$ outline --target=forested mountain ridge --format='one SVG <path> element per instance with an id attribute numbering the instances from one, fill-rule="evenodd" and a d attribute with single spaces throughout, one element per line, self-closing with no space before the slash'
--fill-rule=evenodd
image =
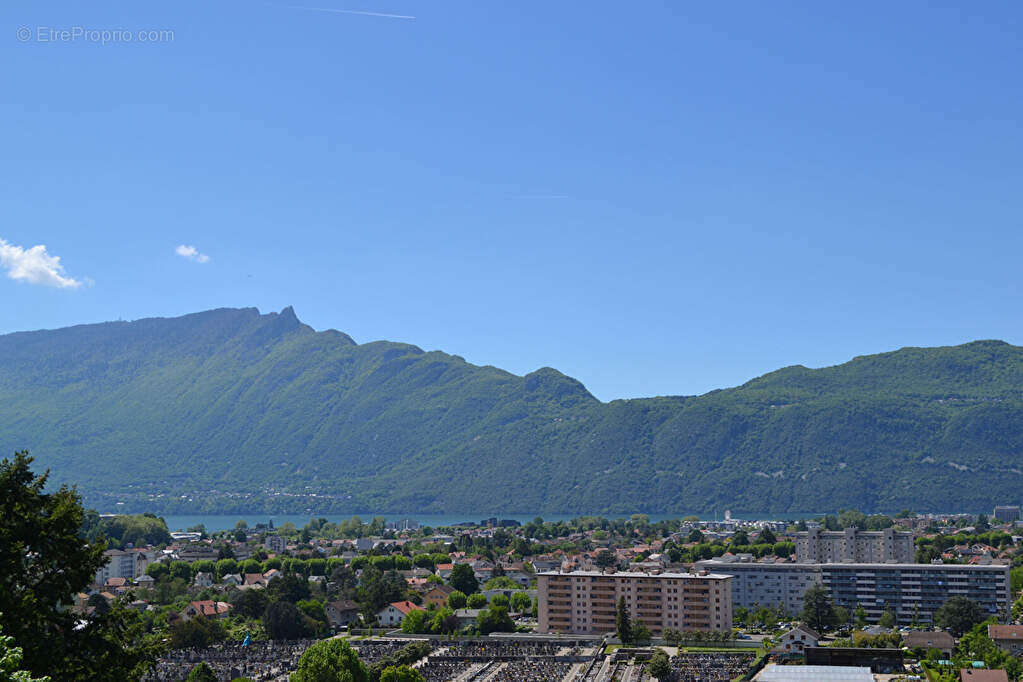
<path id="1" fill-rule="evenodd" d="M 845 507 L 879 510 L 986 509 L 996 502 L 1018 502 L 1023 475 L 1023 349 L 997 341 L 980 341 L 955 347 L 902 349 L 820 369 L 789 366 L 733 388 L 696 396 L 599 402 L 577 381 L 547 367 L 521 377 L 493 367 L 474 366 L 456 356 L 389 341 L 358 344 L 340 331 L 315 332 L 288 309 L 264 316 L 254 309 L 221 309 L 175 318 L 99 324 L 0 336 L 0 446 L 8 452 L 25 448 L 60 481 L 76 482 L 90 503 L 106 509 L 121 499 L 126 510 L 189 511 L 482 512 L 556 512 L 825 511 Z"/>

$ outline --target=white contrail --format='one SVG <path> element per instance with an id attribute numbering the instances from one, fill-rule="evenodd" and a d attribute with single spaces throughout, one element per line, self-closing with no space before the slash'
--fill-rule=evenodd
<path id="1" fill-rule="evenodd" d="M 282 5 L 277 6 L 295 9 L 330 13 L 347 14 L 398 19 L 409 20 L 416 20 L 415 16 L 359 10 L 342 9 L 314 7 Z"/>

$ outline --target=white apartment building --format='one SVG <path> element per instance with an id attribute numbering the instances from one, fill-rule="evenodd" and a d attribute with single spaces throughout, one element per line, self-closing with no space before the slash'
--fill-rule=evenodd
<path id="1" fill-rule="evenodd" d="M 824 563 L 810 564 L 788 563 L 745 563 L 708 560 L 696 563 L 697 568 L 733 576 L 733 606 L 750 609 L 782 603 L 791 615 L 797 615 L 802 609 L 802 598 L 806 588 L 819 583 L 825 587 L 834 603 L 851 611 L 863 606 L 868 622 L 877 622 L 886 610 L 893 610 L 899 624 L 932 622 L 934 613 L 952 596 L 961 595 L 975 601 L 988 616 L 1002 618 L 1010 609 L 1009 565 L 850 563 Z"/>

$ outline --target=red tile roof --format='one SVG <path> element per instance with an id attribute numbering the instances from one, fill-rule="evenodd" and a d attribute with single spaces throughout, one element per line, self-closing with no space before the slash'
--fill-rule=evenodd
<path id="1" fill-rule="evenodd" d="M 988 626 L 988 637 L 994 640 L 1019 640 L 1023 641 L 1023 625 L 1002 625 L 992 624 Z"/>
<path id="2" fill-rule="evenodd" d="M 225 614 L 231 609 L 231 605 L 225 602 L 215 602 L 211 600 L 204 600 L 190 602 L 189 606 L 199 614 L 206 616 L 215 616 Z"/>
<path id="3" fill-rule="evenodd" d="M 390 605 L 402 613 L 406 615 L 414 610 L 426 610 L 421 607 L 409 601 L 392 602 Z"/>
<path id="4" fill-rule="evenodd" d="M 1007 674 L 1005 670 L 967 669 L 960 670 L 960 680 L 963 682 L 1008 682 Z"/>

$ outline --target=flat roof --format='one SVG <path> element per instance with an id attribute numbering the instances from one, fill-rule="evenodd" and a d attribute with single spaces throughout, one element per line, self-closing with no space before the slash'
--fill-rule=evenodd
<path id="1" fill-rule="evenodd" d="M 757 568 L 782 568 L 829 569 L 838 568 L 871 570 L 876 569 L 928 570 L 947 571 L 963 570 L 978 571 L 1006 571 L 1011 568 L 1008 564 L 975 565 L 967 564 L 934 564 L 904 563 L 797 563 L 793 562 L 773 563 L 708 560 L 701 560 L 695 564 L 701 566 L 711 565 L 715 568 L 722 568 L 735 566 Z"/>
<path id="2" fill-rule="evenodd" d="M 734 576 L 723 574 L 716 574 L 710 573 L 702 575 L 698 573 L 679 573 L 667 572 L 657 573 L 635 572 L 623 572 L 605 573 L 598 571 L 574 571 L 568 572 L 546 571 L 537 573 L 538 576 L 594 577 L 650 578 L 687 579 L 727 579 Z"/>
<path id="3" fill-rule="evenodd" d="M 837 666 L 797 665 L 778 665 L 773 663 L 767 665 L 757 678 L 762 682 L 874 682 L 874 678 L 869 667 Z"/>

